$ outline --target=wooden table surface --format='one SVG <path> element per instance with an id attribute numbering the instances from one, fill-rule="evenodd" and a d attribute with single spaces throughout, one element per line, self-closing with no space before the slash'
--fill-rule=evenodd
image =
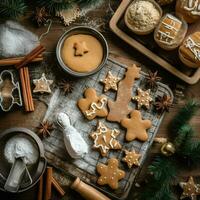
<path id="1" fill-rule="evenodd" d="M 98 29 L 103 33 L 107 40 L 109 45 L 110 52 L 110 56 L 121 62 L 126 64 L 130 64 L 134 60 L 147 67 L 142 67 L 142 70 L 146 71 L 150 69 L 153 70 L 158 70 L 160 75 L 163 77 L 163 82 L 167 84 L 173 91 L 175 96 L 175 100 L 174 104 L 169 113 L 167 113 L 160 128 L 158 133 L 158 137 L 167 137 L 168 133 L 168 126 L 173 117 L 177 112 L 184 104 L 188 99 L 195 98 L 200 100 L 200 82 L 194 85 L 187 85 L 176 78 L 158 66 L 153 63 L 142 55 L 119 39 L 110 31 L 108 26 L 109 20 L 112 15 L 112 11 L 108 5 L 108 0 L 103 5 L 96 9 L 89 12 L 86 16 L 79 19 L 71 25 L 69 27 L 65 27 L 58 19 L 54 19 L 53 24 L 50 31 L 45 38 L 43 38 L 41 42 L 46 48 L 46 54 L 51 52 L 55 52 L 56 45 L 59 38 L 65 31 L 71 27 L 82 24 L 91 26 Z M 1 113 L 0 118 L 0 132 L 7 128 L 18 126 L 22 127 L 26 127 L 33 130 L 38 126 L 46 110 L 46 106 L 42 103 L 35 99 L 34 101 L 36 106 L 35 112 L 29 114 L 25 113 L 21 110 L 8 113 Z M 9 195 L 4 193 L 0 193 L 0 197 L 4 196 L 3 200 L 4 199 L 29 200 L 35 200 L 37 192 L 37 187 L 34 187 L 33 189 L 25 193 L 18 195 Z M 33 26 L 33 23 L 31 22 L 29 17 L 25 17 L 21 22 L 27 28 L 32 31 L 38 35 L 46 31 L 46 27 L 37 28 Z M 154 154 L 159 151 L 159 145 L 153 145 L 150 151 L 139 179 L 142 179 L 145 170 Z M 200 133 L 200 111 L 192 120 L 191 122 L 196 130 Z M 66 199 L 82 199 L 76 193 L 70 190 L 67 190 L 67 195 Z M 190 175 L 199 176 L 200 170 L 191 171 L 183 172 L 181 174 L 184 178 Z M 116 0 L 111 0 L 111 7 L 114 11 L 121 2 Z M 128 198 L 129 200 L 133 199 L 131 193 Z M 55 199 L 57 199 L 55 194 Z M 200 137 L 200 134 L 197 136 Z"/>

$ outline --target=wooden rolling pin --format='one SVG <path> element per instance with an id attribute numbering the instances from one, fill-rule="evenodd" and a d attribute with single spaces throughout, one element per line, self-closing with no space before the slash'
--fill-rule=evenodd
<path id="1" fill-rule="evenodd" d="M 87 184 L 80 180 L 81 179 L 77 177 L 73 183 L 72 182 L 71 188 L 79 193 L 84 199 L 89 200 L 111 200 L 111 199 L 107 197 L 102 193 L 97 190 L 93 187 Z"/>

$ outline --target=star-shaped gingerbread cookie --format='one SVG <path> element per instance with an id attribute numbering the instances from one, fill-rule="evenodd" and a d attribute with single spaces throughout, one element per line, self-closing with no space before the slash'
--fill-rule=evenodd
<path id="1" fill-rule="evenodd" d="M 114 150 L 121 149 L 121 144 L 117 141 L 116 137 L 120 134 L 119 130 L 115 129 L 112 130 L 105 126 L 102 122 L 98 122 L 98 125 L 96 131 L 92 132 L 90 135 L 90 136 L 94 141 L 94 143 L 93 148 L 98 149 L 99 149 L 102 156 L 106 156 L 108 153 L 110 149 L 116 149 Z"/>
<path id="2" fill-rule="evenodd" d="M 127 129 L 126 136 L 126 140 L 129 141 L 134 141 L 132 140 L 136 139 L 143 141 L 146 141 L 148 139 L 148 135 L 146 130 L 150 128 L 151 128 L 152 124 L 150 120 L 143 120 L 141 116 L 141 112 L 137 110 L 131 111 L 130 118 L 125 118 L 121 121 L 121 125 L 125 128 Z"/>
<path id="3" fill-rule="evenodd" d="M 89 52 L 89 50 L 85 41 L 81 41 L 83 42 L 75 42 L 73 48 L 74 46 L 75 52 L 75 54 L 73 55 L 78 56 L 82 56 L 87 53 Z"/>
<path id="4" fill-rule="evenodd" d="M 180 185 L 183 190 L 183 192 L 180 198 L 181 199 L 190 198 L 191 200 L 195 200 L 196 198 L 196 196 L 200 195 L 200 184 L 195 184 L 193 177 L 192 176 L 190 177 L 189 178 L 188 182 L 181 182 Z"/>
<path id="5" fill-rule="evenodd" d="M 145 91 L 141 90 L 143 89 L 138 88 L 137 91 L 138 95 L 133 97 L 132 96 L 132 100 L 137 101 L 137 106 L 139 110 L 142 106 L 143 106 L 147 108 L 148 110 L 150 107 L 150 102 L 154 101 L 153 100 L 150 95 L 150 89 Z"/>
<path id="6" fill-rule="evenodd" d="M 108 164 L 106 165 L 102 164 L 98 164 L 97 167 L 97 171 L 100 175 L 97 182 L 100 185 L 108 185 L 113 189 L 117 189 L 118 187 L 118 182 L 125 177 L 125 172 L 122 170 L 118 168 L 119 163 L 117 159 L 116 158 L 112 158 L 108 160 Z"/>
<path id="7" fill-rule="evenodd" d="M 37 92 L 42 93 L 51 93 L 50 85 L 53 83 L 53 80 L 47 80 L 47 79 L 44 73 L 43 73 L 41 78 L 39 79 L 37 79 L 33 80 L 33 82 L 35 86 L 34 91 L 33 89 L 33 93 L 39 93 Z"/>
<path id="8" fill-rule="evenodd" d="M 106 76 L 105 79 L 100 81 L 101 82 L 104 84 L 104 92 L 106 92 L 111 89 L 115 91 L 117 91 L 118 87 L 118 83 L 120 80 L 121 79 L 117 77 L 113 75 L 111 75 L 113 74 L 109 71 Z"/>
<path id="9" fill-rule="evenodd" d="M 138 166 L 139 166 L 139 159 L 141 156 L 142 155 L 138 154 L 133 150 L 134 151 L 129 151 L 125 150 L 125 152 L 126 156 L 121 160 L 125 162 L 126 162 L 129 168 L 132 168 L 133 165 Z"/>
<path id="10" fill-rule="evenodd" d="M 99 117 L 105 117 L 108 115 L 107 106 L 106 108 L 107 102 L 107 98 L 104 96 L 97 96 L 96 91 L 96 90 L 92 88 L 89 88 L 85 90 L 84 94 L 84 98 L 80 99 L 77 104 L 82 113 L 83 113 L 88 120 L 91 120 L 98 116 Z"/>

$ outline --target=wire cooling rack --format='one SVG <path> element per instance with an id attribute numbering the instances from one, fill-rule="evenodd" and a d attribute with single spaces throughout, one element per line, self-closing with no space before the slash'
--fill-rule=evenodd
<path id="1" fill-rule="evenodd" d="M 125 142 L 125 130 L 117 123 L 109 122 L 104 119 L 99 118 L 91 121 L 87 120 L 80 111 L 77 106 L 77 101 L 83 97 L 84 90 L 89 87 L 95 88 L 99 96 L 103 93 L 103 86 L 100 82 L 101 79 L 104 79 L 108 71 L 111 71 L 113 75 L 123 78 L 125 74 L 127 66 L 121 64 L 109 59 L 105 67 L 98 73 L 92 76 L 79 80 L 75 83 L 73 93 L 65 96 L 61 93 L 59 97 L 60 102 L 56 108 L 51 120 L 55 121 L 55 115 L 61 111 L 67 113 L 70 117 L 72 125 L 80 132 L 90 147 L 89 153 L 82 159 L 78 159 L 74 160 L 69 157 L 65 149 L 63 138 L 63 133 L 58 129 L 55 130 L 50 137 L 44 140 L 45 151 L 48 162 L 53 164 L 71 174 L 79 177 L 84 181 L 90 184 L 113 198 L 120 199 L 125 199 L 127 196 L 136 176 L 139 172 L 146 157 L 148 150 L 151 145 L 160 125 L 164 115 L 164 113 L 158 114 L 152 106 L 149 110 L 141 109 L 143 119 L 148 119 L 152 121 L 152 126 L 148 131 L 148 141 L 142 142 L 135 140 L 131 142 Z M 102 157 L 98 151 L 92 149 L 93 141 L 89 136 L 92 131 L 96 130 L 98 119 L 111 129 L 116 128 L 120 130 L 120 134 L 117 139 L 118 139 L 122 146 L 122 150 L 110 150 L 106 157 Z M 99 186 L 96 182 L 98 178 L 98 175 L 96 171 L 96 167 L 98 163 L 106 163 L 108 159 L 113 157 L 117 158 L 119 161 L 119 167 L 126 172 L 125 178 L 119 182 L 119 188 L 116 190 L 112 190 L 106 186 Z M 140 167 L 129 169 L 125 163 L 121 161 L 124 156 L 124 152 L 123 149 L 131 150 L 135 150 L 136 152 L 141 154 L 140 163 Z M 151 91 L 151 95 L 154 100 L 158 96 L 162 96 L 165 94 L 170 95 L 173 101 L 173 95 L 170 89 L 166 85 L 159 83 L 157 88 Z M 141 77 L 136 81 L 132 91 L 134 96 L 138 87 L 142 89 L 146 89 L 146 74 L 141 71 Z M 103 94 L 114 101 L 117 93 L 112 91 Z M 136 109 L 136 102 L 130 102 L 130 106 L 134 109 Z"/>

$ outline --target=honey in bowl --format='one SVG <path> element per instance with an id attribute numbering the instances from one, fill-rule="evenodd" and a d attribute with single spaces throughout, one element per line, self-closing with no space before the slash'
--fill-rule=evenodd
<path id="1" fill-rule="evenodd" d="M 103 57 L 103 49 L 102 45 L 99 40 L 95 37 L 91 35 L 87 34 L 75 34 L 77 35 L 72 35 L 66 38 L 63 44 L 63 46 L 61 52 L 61 56 L 64 63 L 67 67 L 76 72 L 83 73 L 91 72 L 92 71 L 99 67 L 102 61 Z"/>

